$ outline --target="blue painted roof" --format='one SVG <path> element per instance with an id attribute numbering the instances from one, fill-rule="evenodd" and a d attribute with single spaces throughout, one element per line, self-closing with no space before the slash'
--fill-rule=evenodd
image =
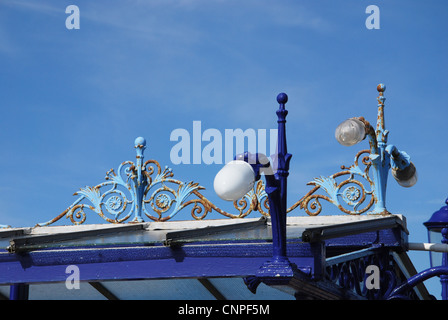
<path id="1" fill-rule="evenodd" d="M 7 297 L 10 284 L 21 282 L 30 283 L 30 299 L 74 298 L 93 299 L 105 298 L 101 293 L 105 291 L 120 299 L 213 299 L 217 297 L 231 299 L 291 299 L 292 295 L 265 285 L 260 286 L 255 296 L 246 287 L 242 278 L 253 275 L 264 262 L 272 257 L 272 239 L 270 221 L 265 218 L 179 221 L 126 224 L 55 226 L 7 229 L 0 231 L 0 296 Z M 366 247 L 368 255 L 376 250 L 371 244 L 378 240 L 383 247 L 400 248 L 407 240 L 406 222 L 403 216 L 341 216 L 289 217 L 287 221 L 288 256 L 305 274 L 314 275 L 317 259 L 322 258 L 313 251 L 313 244 L 303 238 L 304 234 L 316 233 L 325 238 L 327 258 L 333 265 L 348 254 Z M 67 277 L 66 268 L 70 265 L 79 266 L 82 291 L 67 290 L 65 283 Z M 409 263 L 403 269 L 413 268 Z"/>

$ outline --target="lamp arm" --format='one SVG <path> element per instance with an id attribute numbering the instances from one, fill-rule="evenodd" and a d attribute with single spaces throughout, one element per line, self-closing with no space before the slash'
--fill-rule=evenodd
<path id="1" fill-rule="evenodd" d="M 392 168 L 396 170 L 402 170 L 406 168 L 410 165 L 411 161 L 410 162 L 410 157 L 407 153 L 403 151 L 399 151 L 394 145 L 389 145 L 386 147 L 386 151 L 390 156 L 390 163 Z"/>
<path id="2" fill-rule="evenodd" d="M 237 155 L 234 159 L 244 161 L 251 165 L 255 174 L 255 180 L 259 180 L 262 172 L 265 176 L 266 184 L 265 190 L 268 196 L 268 197 L 272 227 L 273 245 L 273 261 L 287 264 L 286 265 L 288 270 L 289 262 L 286 256 L 286 210 L 283 210 L 281 188 L 282 190 L 281 179 L 277 178 L 272 169 L 269 159 L 263 154 L 259 153 L 253 154 L 249 152 Z M 286 266 L 283 264 L 282 268 Z"/>
<path id="3" fill-rule="evenodd" d="M 365 127 L 366 135 L 369 139 L 370 151 L 371 154 L 379 154 L 378 147 L 377 139 L 376 135 L 375 130 L 367 120 L 363 117 L 357 117 L 355 118 L 363 123 Z"/>
<path id="4" fill-rule="evenodd" d="M 255 179 L 256 181 L 260 179 L 262 173 L 265 177 L 266 183 L 267 188 L 279 188 L 279 182 L 276 178 L 269 160 L 264 154 L 260 153 L 256 153 L 244 152 L 244 153 L 236 155 L 233 160 L 241 160 L 246 162 L 251 165 L 254 171 L 255 175 Z"/>

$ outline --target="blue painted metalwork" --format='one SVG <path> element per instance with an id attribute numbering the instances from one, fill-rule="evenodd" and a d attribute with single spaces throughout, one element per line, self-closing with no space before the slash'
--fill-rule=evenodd
<path id="1" fill-rule="evenodd" d="M 11 285 L 10 288 L 10 295 L 9 299 L 12 300 L 28 300 L 29 294 L 29 286 L 28 284 L 20 283 L 16 283 L 18 284 Z"/>
<path id="2" fill-rule="evenodd" d="M 288 259 L 286 253 L 286 228 L 287 206 L 287 178 L 289 174 L 289 163 L 292 155 L 287 152 L 286 131 L 286 118 L 288 111 L 284 108 L 288 100 L 288 96 L 284 93 L 280 93 L 277 97 L 279 108 L 276 112 L 278 119 L 278 130 L 277 153 L 273 157 L 275 175 L 268 160 L 265 155 L 259 154 L 251 154 L 247 152 L 241 155 L 236 156 L 235 159 L 247 161 L 254 169 L 256 180 L 260 179 L 260 171 L 263 171 L 266 181 L 265 190 L 268 196 L 272 228 L 273 250 L 273 255 L 271 260 L 263 264 L 257 273 L 257 277 L 266 283 L 271 284 L 289 280 L 297 269 L 297 266 L 291 263 Z M 251 291 L 255 289 L 257 281 L 247 280 L 247 283 L 252 286 Z"/>
<path id="3" fill-rule="evenodd" d="M 407 299 L 406 293 L 418 284 L 432 277 L 439 276 L 440 278 L 442 289 L 442 300 L 448 300 L 448 252 L 442 252 L 442 266 L 433 266 L 433 263 L 431 259 L 431 268 L 425 270 L 415 275 L 408 279 L 402 284 L 398 286 L 391 293 L 388 298 L 389 300 L 400 299 Z M 444 206 L 434 213 L 428 221 L 424 223 L 428 230 L 428 237 L 430 238 L 430 232 L 439 232 L 442 236 L 442 244 L 448 244 L 448 199 L 445 200 L 446 206 Z"/>
<path id="4" fill-rule="evenodd" d="M 271 196 L 269 200 L 271 209 L 275 202 L 276 212 L 270 210 L 273 235 L 274 255 L 273 253 L 274 262 L 288 263 L 286 256 L 286 222 L 287 200 L 287 178 L 289 174 L 289 165 L 292 155 L 287 152 L 286 131 L 286 118 L 288 111 L 284 108 L 288 100 L 288 96 L 284 93 L 280 93 L 277 97 L 277 101 L 279 104 L 279 108 L 276 112 L 278 119 L 278 133 L 277 152 L 273 159 L 276 170 L 275 177 L 277 182 L 277 186 L 271 185 L 267 185 L 267 189 L 268 197 Z M 270 182 L 274 182 L 273 178 Z M 268 178 L 266 181 L 270 181 Z"/>
<path id="5" fill-rule="evenodd" d="M 92 211 L 108 222 L 115 223 L 144 221 L 145 216 L 151 220 L 164 221 L 171 219 L 184 208 L 191 205 L 191 214 L 194 219 L 204 219 L 212 210 L 229 218 L 242 218 L 257 210 L 264 216 L 269 216 L 269 199 L 263 181 L 259 180 L 253 189 L 233 204 L 237 214 L 224 211 L 212 203 L 201 194 L 202 186 L 193 182 L 183 182 L 173 178 L 173 170 L 166 166 L 162 168 L 156 160 L 144 160 L 144 151 L 146 147 L 146 140 L 140 136 L 135 140 L 136 162 L 128 161 L 121 163 L 116 172 L 112 169 L 106 173 L 106 181 L 93 187 L 87 186 L 74 193 L 79 197 L 68 208 L 56 217 L 38 225 L 43 226 L 52 224 L 64 217 L 68 218 L 74 224 L 83 224 L 87 217 L 86 210 Z M 342 211 L 349 214 L 360 214 L 370 209 L 370 213 L 383 214 L 387 213 L 385 205 L 386 188 L 388 172 L 391 167 L 394 172 L 408 172 L 407 168 L 415 168 L 405 152 L 397 150 L 395 146 L 387 144 L 388 131 L 384 124 L 384 85 L 380 84 L 378 88 L 378 120 L 376 130 L 362 117 L 356 119 L 364 123 L 371 150 L 362 150 L 356 155 L 354 165 L 348 167 L 342 166 L 343 170 L 328 177 L 319 177 L 308 183 L 316 187 L 287 209 L 287 180 L 291 155 L 287 152 L 285 123 L 288 111 L 284 108 L 288 98 L 283 92 L 277 96 L 279 108 L 276 112 L 278 117 L 278 154 L 273 156 L 273 164 L 276 180 L 270 185 L 279 190 L 280 203 L 279 208 L 281 212 L 290 212 L 299 206 L 310 215 L 316 215 L 323 211 L 319 199 L 327 200 L 335 205 Z M 285 217 L 278 220 L 279 230 L 283 230 Z M 315 194 L 318 190 L 325 191 L 327 195 Z M 284 242 L 281 235 L 273 236 Z M 340 177 L 349 177 L 339 183 Z M 0 224 L 0 229 L 9 227 Z"/>
<path id="6" fill-rule="evenodd" d="M 447 245 L 448 241 L 448 197 L 445 201 L 446 205 L 440 208 L 438 211 L 434 212 L 430 219 L 426 222 L 424 224 L 428 231 L 428 236 L 430 243 L 431 241 L 430 236 L 431 232 L 442 233 L 442 238 L 441 242 Z M 442 289 L 442 300 L 448 300 L 448 272 L 440 274 L 440 278 Z M 442 256 L 442 266 L 438 267 L 440 269 L 448 268 L 448 253 L 443 251 Z M 431 254 L 430 255 L 431 266 L 434 267 L 432 259 Z"/>
<path id="7" fill-rule="evenodd" d="M 77 192 L 78 199 L 59 216 L 39 225 L 49 225 L 64 217 L 68 218 L 75 224 L 83 223 L 86 219 L 85 209 L 90 209 L 108 222 L 117 223 L 126 221 L 141 222 L 145 216 L 152 220 L 163 221 L 169 220 L 189 204 L 193 205 L 191 213 L 195 219 L 203 219 L 212 209 L 228 217 L 243 217 L 256 210 L 267 216 L 265 209 L 270 211 L 272 230 L 272 243 L 264 239 L 245 241 L 239 239 L 222 241 L 197 241 L 186 245 L 169 247 L 156 243 L 121 244 L 99 246 L 95 244 L 81 246 L 74 245 L 41 248 L 19 254 L 0 253 L 0 284 L 12 284 L 10 297 L 25 298 L 27 283 L 63 281 L 67 278 L 66 265 L 75 264 L 80 268 L 81 281 L 210 277 L 231 276 L 246 277 L 245 282 L 253 293 L 261 281 L 269 285 L 290 285 L 290 280 L 300 281 L 326 288 L 343 298 L 349 290 L 355 296 L 377 299 L 401 297 L 420 280 L 412 279 L 407 284 L 401 285 L 402 279 L 398 277 L 390 250 L 402 249 L 406 236 L 401 228 L 370 230 L 356 235 L 333 238 L 307 243 L 300 239 L 286 240 L 286 213 L 298 206 L 305 207 L 309 204 L 320 212 L 319 197 L 313 193 L 320 188 L 330 196 L 319 196 L 341 207 L 340 198 L 353 209 L 340 209 L 351 214 L 359 214 L 373 207 L 372 213 L 386 214 L 385 195 L 388 169 L 404 170 L 411 165 L 408 155 L 387 144 L 388 133 L 384 125 L 384 85 L 378 85 L 378 121 L 376 132 L 364 118 L 358 118 L 365 126 L 371 149 L 359 152 L 356 156 L 354 165 L 335 175 L 315 179 L 312 183 L 316 187 L 291 208 L 287 208 L 287 180 L 291 155 L 287 151 L 285 122 L 288 112 L 285 108 L 288 98 L 285 93 L 278 94 L 278 152 L 273 158 L 274 175 L 265 155 L 245 153 L 236 157 L 251 164 L 258 180 L 264 172 L 266 188 L 260 180 L 256 183 L 255 188 L 233 204 L 239 211 L 238 215 L 229 214 L 215 206 L 198 192 L 203 188 L 196 183 L 183 183 L 173 178 L 172 170 L 166 166 L 163 170 L 157 160 L 144 161 L 145 139 L 140 137 L 135 140 L 136 162 L 126 161 L 119 166 L 117 173 L 112 169 L 106 173 L 106 181 L 94 187 L 86 187 Z M 366 266 L 371 264 L 379 266 L 381 270 L 381 289 L 376 292 L 365 288 Z M 372 188 L 366 191 L 364 184 L 355 180 L 354 176 L 363 177 Z M 342 184 L 335 181 L 341 175 L 350 175 Z M 359 208 L 368 195 L 371 199 L 366 208 Z M 357 164 L 363 153 L 369 153 L 362 158 L 363 169 Z M 433 273 L 444 274 L 445 268 Z M 174 184 L 178 188 L 171 188 L 167 184 Z M 251 207 L 244 211 L 248 202 Z M 330 252 L 333 256 L 325 259 Z M 398 285 L 398 289 L 391 292 Z"/>
<path id="8" fill-rule="evenodd" d="M 414 287 L 418 284 L 433 277 L 438 276 L 448 275 L 448 266 L 438 266 L 440 267 L 435 267 L 427 269 L 413 276 L 408 279 L 402 284 L 393 290 L 387 298 L 389 300 L 404 299 L 404 300 L 408 299 L 406 293 L 410 291 Z M 444 296 L 442 296 L 443 300 L 446 300 L 446 291 Z"/>
<path id="9" fill-rule="evenodd" d="M 0 285 L 20 283 L 31 283 L 65 281 L 67 277 L 65 270 L 68 265 L 77 265 L 80 270 L 80 281 L 121 279 L 119 280 L 145 279 L 219 277 L 237 276 L 241 277 L 254 275 L 258 269 L 272 254 L 272 243 L 265 241 L 242 243 L 238 241 L 225 241 L 227 242 L 209 243 L 198 242 L 176 247 L 168 247 L 161 244 L 149 246 L 144 244 L 131 246 L 125 245 L 117 245 L 104 247 L 95 245 L 82 247 L 69 247 L 61 248 L 59 244 L 54 247 L 18 254 L 0 253 Z M 309 244 L 299 246 L 295 243 L 288 243 L 288 251 L 293 262 L 299 264 L 301 268 L 312 272 L 315 268 L 315 253 Z"/>
<path id="10" fill-rule="evenodd" d="M 444 300 L 448 300 L 448 272 L 444 273 L 440 275 L 440 279 L 442 288 L 442 299 Z M 444 244 L 448 244 L 448 228 L 444 227 L 441 231 L 442 235 L 442 243 Z M 442 256 L 442 264 L 441 268 L 445 268 L 448 267 L 448 253 L 443 251 Z"/>
<path id="11" fill-rule="evenodd" d="M 187 206 L 192 206 L 191 214 L 194 219 L 200 220 L 206 217 L 212 210 L 229 218 L 242 218 L 248 215 L 253 211 L 258 211 L 264 216 L 269 216 L 269 208 L 267 202 L 267 196 L 262 183 L 257 183 L 253 189 L 233 204 L 238 214 L 229 213 L 221 209 L 212 203 L 199 192 L 205 188 L 192 181 L 185 182 L 175 179 L 172 169 L 166 166 L 164 170 L 156 160 L 148 160 L 144 162 L 144 151 L 146 147 L 146 141 L 142 136 L 135 139 L 136 162 L 126 161 L 120 164 L 116 173 L 113 168 L 106 173 L 106 181 L 93 187 L 86 186 L 73 194 L 79 196 L 73 204 L 55 218 L 43 223 L 38 223 L 39 227 L 52 224 L 64 217 L 68 218 L 74 224 L 83 224 L 87 217 L 85 210 L 89 209 L 108 222 L 113 223 L 120 223 L 130 220 L 134 222 L 143 222 L 145 217 L 155 221 L 165 221 L 171 219 Z"/>
<path id="12" fill-rule="evenodd" d="M 300 236 L 290 237 L 286 243 L 287 256 L 290 264 L 297 266 L 292 277 L 271 273 L 275 270 L 280 271 L 278 265 L 271 269 L 266 268 L 268 260 L 272 261 L 273 247 L 268 236 L 244 240 L 239 237 L 223 240 L 197 239 L 179 246 L 165 246 L 162 238 L 157 241 L 142 238 L 140 234 L 152 232 L 144 229 L 132 230 L 132 236 L 139 240 L 127 239 L 130 235 L 125 232 L 117 232 L 116 238 L 108 239 L 102 235 L 102 242 L 93 242 L 75 238 L 69 241 L 58 241 L 45 243 L 42 247 L 36 246 L 30 250 L 17 253 L 0 252 L 0 285 L 23 283 L 41 283 L 67 280 L 66 267 L 70 265 L 77 265 L 80 270 L 80 281 L 132 280 L 139 279 L 162 279 L 216 277 L 245 277 L 249 288 L 254 291 L 261 281 L 269 284 L 291 286 L 290 281 L 300 281 L 308 285 L 310 294 L 314 294 L 316 289 L 330 291 L 340 298 L 360 298 L 350 279 L 356 276 L 351 270 L 356 266 L 360 273 L 362 265 L 358 260 L 367 256 L 385 254 L 402 246 L 402 239 L 399 232 L 395 232 L 397 228 L 385 229 L 331 239 L 314 243 L 302 242 Z M 344 275 L 341 281 L 329 276 L 328 272 L 338 273 L 338 279 Z M 359 252 L 349 254 L 361 248 L 367 248 L 360 256 Z M 260 229 L 270 228 L 262 223 Z M 331 254 L 332 258 L 326 258 L 326 254 Z M 369 292 L 372 297 L 380 297 Z"/>
<path id="13" fill-rule="evenodd" d="M 415 175 L 415 168 L 411 162 L 408 154 L 398 150 L 394 145 L 386 144 L 389 132 L 385 127 L 384 114 L 385 99 L 384 95 L 385 87 L 383 83 L 377 86 L 378 94 L 378 116 L 376 130 L 363 117 L 353 118 L 363 123 L 369 141 L 370 149 L 358 152 L 353 165 L 349 167 L 342 166 L 343 171 L 339 172 L 328 177 L 319 177 L 308 183 L 315 186 L 312 190 L 295 204 L 291 209 L 299 205 L 310 215 L 318 215 L 322 209 L 319 199 L 325 200 L 335 205 L 342 211 L 349 214 L 360 214 L 368 211 L 373 214 L 388 214 L 386 207 L 386 191 L 388 174 L 391 167 L 397 180 L 409 178 Z M 314 194 L 320 189 L 324 190 L 327 195 Z M 349 177 L 339 183 L 336 178 L 347 176 Z M 360 158 L 365 167 L 362 169 L 359 162 Z M 355 178 L 362 178 L 361 181 Z"/>
<path id="14" fill-rule="evenodd" d="M 376 248 L 371 248 L 341 256 L 327 259 L 325 278 L 330 281 L 343 288 L 354 292 L 358 295 L 370 300 L 382 300 L 388 297 L 397 284 L 401 283 L 397 273 L 395 263 L 391 255 L 386 251 Z M 381 270 L 379 280 L 379 289 L 369 289 L 366 285 L 366 280 L 368 276 L 366 273 L 367 268 L 370 264 L 376 266 Z M 414 299 L 413 292 L 409 292 L 409 298 Z"/>
<path id="15" fill-rule="evenodd" d="M 265 190 L 268 195 L 273 237 L 273 259 L 263 264 L 254 276 L 245 278 L 245 282 L 251 292 L 255 293 L 258 286 L 261 282 L 271 285 L 282 285 L 289 282 L 292 278 L 304 276 L 303 270 L 289 261 L 286 252 L 286 215 L 288 210 L 286 202 L 287 182 L 287 177 L 289 173 L 289 162 L 292 156 L 287 151 L 285 126 L 287 111 L 284 106 L 287 101 L 287 94 L 278 94 L 277 100 L 280 106 L 277 112 L 278 120 L 278 152 L 274 157 L 275 176 L 271 175 L 270 164 L 265 155 L 245 153 L 237 156 L 234 159 L 246 161 L 253 167 L 256 181 L 261 178 L 261 171 L 265 173 L 266 184 Z M 393 267 L 390 262 L 391 258 L 387 252 L 336 264 L 326 263 L 317 257 L 325 257 L 325 252 L 322 240 L 310 244 L 315 253 L 313 280 L 330 281 L 345 290 L 352 290 L 361 296 L 378 299 L 388 296 L 398 281 L 394 276 Z M 376 203 L 375 209 L 382 208 L 378 213 L 385 213 L 384 200 L 385 184 L 384 180 L 391 165 L 392 159 L 386 157 L 386 147 L 394 154 L 394 159 L 401 159 L 400 154 L 394 146 L 386 146 L 387 132 L 384 128 L 384 121 L 381 120 L 377 130 L 380 143 L 376 143 L 376 136 L 370 133 L 371 150 L 369 159 L 372 163 L 366 164 L 366 158 L 362 162 L 368 167 L 363 173 L 358 166 L 348 168 L 352 179 L 354 174 L 362 176 L 374 186 L 383 186 L 383 189 L 378 188 L 371 192 L 372 196 L 371 204 Z M 375 292 L 360 287 L 360 283 L 365 280 L 365 270 L 366 262 L 376 263 L 382 267 L 382 289 Z M 334 202 L 338 202 L 336 191 L 346 184 L 336 185 L 334 177 L 317 179 L 317 183 L 331 195 Z M 356 208 L 361 191 L 353 186 L 346 188 L 343 197 L 346 202 L 350 203 Z M 372 246 L 379 245 L 379 237 L 380 231 L 376 231 L 371 243 L 362 242 L 362 246 Z M 401 247 L 403 238 L 401 233 L 392 232 L 395 246 Z M 368 170 L 373 165 L 376 175 L 371 180 L 368 174 Z M 384 99 L 379 99 L 381 103 L 380 109 L 380 118 L 383 118 Z M 385 87 L 379 87 L 381 97 Z M 326 265 L 327 272 L 324 277 L 323 269 Z M 360 243 L 358 238 L 355 244 L 359 247 Z M 373 131 L 369 124 L 365 128 Z M 357 185 L 363 188 L 363 184 Z M 379 162 L 382 156 L 383 161 Z"/>
<path id="16" fill-rule="evenodd" d="M 448 226 L 448 197 L 445 201 L 446 205 L 442 207 L 438 210 L 434 212 L 430 219 L 426 222 L 423 224 L 429 229 L 427 230 L 441 231 L 442 228 L 447 228 Z"/>

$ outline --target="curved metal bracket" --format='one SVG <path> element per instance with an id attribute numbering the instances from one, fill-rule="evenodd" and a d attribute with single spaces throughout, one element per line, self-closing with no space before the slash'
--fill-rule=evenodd
<path id="1" fill-rule="evenodd" d="M 448 267 L 440 266 L 439 267 L 435 267 L 427 269 L 413 276 L 408 279 L 402 284 L 392 291 L 390 295 L 387 298 L 387 300 L 400 299 L 406 299 L 406 296 L 404 294 L 420 283 L 433 277 L 445 275 L 448 276 Z"/>

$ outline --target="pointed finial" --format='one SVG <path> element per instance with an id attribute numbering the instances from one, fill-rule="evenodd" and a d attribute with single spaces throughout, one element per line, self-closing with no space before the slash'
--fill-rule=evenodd
<path id="1" fill-rule="evenodd" d="M 281 93 L 279 94 L 278 94 L 277 98 L 277 102 L 280 104 L 286 104 L 288 100 L 288 97 L 286 93 Z"/>
<path id="2" fill-rule="evenodd" d="M 386 89 L 386 86 L 382 83 L 381 83 L 377 85 L 377 90 L 379 94 L 377 98 L 378 104 L 378 113 L 377 120 L 376 133 L 378 144 L 381 145 L 385 146 L 387 142 L 387 138 L 388 132 L 385 128 L 384 109 L 385 105 L 384 103 L 386 99 L 383 94 Z"/>
<path id="3" fill-rule="evenodd" d="M 379 95 L 377 99 L 379 104 L 384 106 L 384 103 L 386 99 L 384 96 L 384 91 L 386 90 L 386 86 L 382 83 L 381 83 L 377 85 L 377 90 L 379 93 Z"/>
<path id="4" fill-rule="evenodd" d="M 141 137 L 138 137 L 136 138 L 134 143 L 136 148 L 142 148 L 146 147 L 146 142 L 145 138 Z"/>
<path id="5" fill-rule="evenodd" d="M 279 108 L 276 112 L 278 117 L 278 121 L 286 121 L 285 119 L 288 113 L 288 112 L 285 108 L 285 104 L 287 103 L 288 99 L 288 97 L 286 93 L 279 93 L 277 97 L 277 101 L 279 104 Z"/>
<path id="6" fill-rule="evenodd" d="M 146 142 L 145 138 L 141 137 L 137 137 L 135 140 L 134 144 L 136 149 L 137 154 L 137 158 L 143 157 L 143 151 L 145 150 L 146 146 Z"/>

